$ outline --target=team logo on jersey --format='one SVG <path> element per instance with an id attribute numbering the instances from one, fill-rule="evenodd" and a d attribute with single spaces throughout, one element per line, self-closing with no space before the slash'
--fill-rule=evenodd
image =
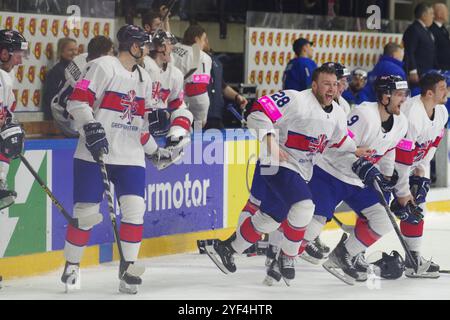
<path id="1" fill-rule="evenodd" d="M 319 138 L 310 138 L 309 148 L 310 152 L 315 153 L 322 153 L 327 145 L 328 141 L 327 137 L 325 134 L 321 134 L 317 137 Z"/>
<path id="2" fill-rule="evenodd" d="M 41 22 L 40 27 L 40 31 L 43 36 L 46 36 L 47 35 L 48 25 L 48 20 L 46 19 L 42 19 Z"/>
<path id="3" fill-rule="evenodd" d="M 31 18 L 29 23 L 29 27 L 28 28 L 31 35 L 35 35 L 36 29 L 36 20 L 35 18 Z"/>
<path id="4" fill-rule="evenodd" d="M 55 20 L 57 19 L 53 20 L 51 30 L 52 34 L 56 37 L 58 35 L 59 29 L 59 20 Z"/>
<path id="5" fill-rule="evenodd" d="M 25 29 L 25 19 L 24 17 L 20 17 L 18 23 L 17 27 L 17 31 L 21 33 L 22 35 Z"/>
<path id="6" fill-rule="evenodd" d="M 427 154 L 432 144 L 432 142 L 431 140 L 420 144 L 416 142 L 416 148 L 417 150 L 414 157 L 414 162 L 417 162 L 423 159 Z"/>
<path id="7" fill-rule="evenodd" d="M 35 45 L 34 52 L 35 57 L 39 60 L 41 56 L 42 46 L 41 42 L 37 42 Z"/>
<path id="8" fill-rule="evenodd" d="M 127 95 L 124 95 L 121 100 L 120 104 L 124 107 L 123 113 L 121 117 L 122 120 L 127 120 L 127 124 L 131 124 L 134 115 L 137 111 L 138 107 L 138 103 L 134 100 L 136 100 L 136 93 L 134 90 L 130 90 Z"/>

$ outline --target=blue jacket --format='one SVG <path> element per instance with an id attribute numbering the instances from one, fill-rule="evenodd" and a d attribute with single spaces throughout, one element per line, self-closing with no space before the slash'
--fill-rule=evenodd
<path id="1" fill-rule="evenodd" d="M 406 74 L 403 68 L 403 62 L 389 56 L 382 55 L 372 71 L 368 72 L 368 80 L 366 85 L 363 90 L 364 94 L 367 96 L 369 102 L 377 102 L 376 95 L 374 88 L 374 83 L 377 77 L 381 76 L 392 75 L 397 75 L 401 77 L 406 81 Z"/>
<path id="2" fill-rule="evenodd" d="M 311 59 L 303 57 L 298 57 L 290 60 L 285 70 L 283 77 L 283 90 L 291 89 L 300 91 L 305 90 L 311 87 L 312 79 L 312 73 L 317 67 L 316 63 Z"/>
<path id="3" fill-rule="evenodd" d="M 365 92 L 364 93 L 364 88 L 357 93 L 355 94 L 352 92 L 350 88 L 349 88 L 342 93 L 342 97 L 351 105 L 358 105 L 366 101 L 368 101 L 368 98 Z"/>

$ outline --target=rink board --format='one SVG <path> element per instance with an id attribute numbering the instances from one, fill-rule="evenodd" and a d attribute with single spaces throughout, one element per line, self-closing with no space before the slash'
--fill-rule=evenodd
<path id="1" fill-rule="evenodd" d="M 193 135 L 193 143 L 180 164 L 175 165 L 163 171 L 157 171 L 151 164 L 147 162 L 146 179 L 146 212 L 144 218 L 144 238 L 140 252 L 140 258 L 185 252 L 197 251 L 195 240 L 209 238 L 226 238 L 233 232 L 240 212 L 247 200 L 258 148 L 256 141 L 245 132 L 227 130 L 226 134 L 220 134 L 209 140 L 201 135 Z M 60 268 L 63 263 L 63 249 L 67 223 L 28 171 L 18 160 L 13 160 L 7 182 L 18 192 L 16 204 L 0 214 L 0 273 L 6 278 L 38 274 Z M 27 141 L 25 156 L 68 212 L 72 212 L 73 172 L 73 156 L 77 141 L 69 139 L 63 140 L 41 140 Z M 93 229 L 88 246 L 83 257 L 82 265 L 87 266 L 116 260 L 118 256 L 105 200 L 101 206 L 100 212 L 104 215 L 104 221 Z M 435 211 L 450 212 L 449 190 L 431 191 L 429 209 Z M 354 220 L 354 215 L 350 212 L 337 213 L 339 218 L 345 223 L 351 224 Z M 325 228 L 336 228 L 336 224 L 330 223 Z M 118 206 L 116 202 L 116 212 L 118 215 Z"/>

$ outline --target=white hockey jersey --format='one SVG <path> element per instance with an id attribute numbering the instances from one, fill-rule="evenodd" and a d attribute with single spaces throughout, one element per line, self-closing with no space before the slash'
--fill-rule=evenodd
<path id="1" fill-rule="evenodd" d="M 351 107 L 347 101 L 341 96 L 340 96 L 337 102 L 338 102 L 339 106 L 343 109 L 346 115 L 348 115 L 350 112 L 351 111 Z"/>
<path id="2" fill-rule="evenodd" d="M 90 120 L 75 117 L 76 110 L 92 112 L 95 120 L 101 123 L 105 130 L 107 139 L 109 143 L 109 152 L 105 157 L 105 163 L 119 165 L 131 165 L 145 167 L 144 149 L 141 143 L 141 134 L 148 132 L 147 112 L 151 106 L 151 81 L 149 75 L 140 67 L 136 67 L 133 72 L 127 71 L 116 57 L 104 56 L 90 62 L 88 70 L 82 79 L 78 81 L 67 105 L 67 109 L 74 117 L 80 132 L 80 137 L 75 154 L 76 158 L 92 162 L 95 162 L 85 145 L 85 138 L 81 127 Z M 140 73 L 143 81 L 140 81 Z"/>
<path id="3" fill-rule="evenodd" d="M 193 66 L 193 57 L 194 55 L 192 47 L 181 44 L 175 44 L 172 54 L 173 62 L 176 67 L 182 71 L 183 77 L 188 76 L 184 81 L 185 100 L 189 109 L 194 116 L 194 120 L 202 121 L 206 121 L 210 103 L 208 93 L 208 88 L 211 78 L 212 59 L 204 52 L 200 51 L 199 65 Z M 194 67 L 195 71 L 190 68 Z"/>
<path id="4" fill-rule="evenodd" d="M 168 63 L 165 70 L 161 69 L 153 59 L 147 55 L 144 59 L 144 68 L 149 74 L 152 81 L 152 105 L 160 109 L 167 108 L 171 111 L 180 108 L 185 108 L 184 97 L 184 92 L 183 88 L 184 84 L 183 75 L 179 69 L 175 67 L 172 63 Z"/>
<path id="5" fill-rule="evenodd" d="M 284 90 L 269 96 L 263 96 L 253 105 L 247 122 L 250 129 L 256 130 L 257 137 L 261 140 L 269 133 L 274 134 L 279 140 L 280 146 L 290 154 L 290 160 L 286 162 L 282 161 L 279 165 L 298 172 L 307 182 L 311 179 L 313 165 L 317 157 L 327 148 L 335 148 L 342 152 L 356 152 L 356 146 L 352 139 L 348 138 L 345 112 L 333 101 L 330 113 L 324 110 L 310 89 L 299 92 L 295 90 Z"/>
<path id="6" fill-rule="evenodd" d="M 418 167 L 424 171 L 429 178 L 429 169 L 430 163 L 445 132 L 445 126 L 448 120 L 448 112 L 444 105 L 436 105 L 433 119 L 430 119 L 427 114 L 420 95 L 418 95 L 406 101 L 401 108 L 408 120 L 408 130 L 406 139 L 411 147 L 407 149 L 398 147 L 396 150 L 396 169 L 399 174 L 399 180 L 396 186 L 396 195 L 402 197 L 409 195 L 409 176 L 414 169 Z"/>
<path id="7" fill-rule="evenodd" d="M 13 113 L 16 107 L 16 101 L 15 96 L 13 92 L 13 81 L 9 73 L 1 69 L 0 70 L 0 121 L 3 122 L 7 118 L 13 118 Z"/>
<path id="8" fill-rule="evenodd" d="M 380 172 L 386 176 L 392 176 L 395 164 L 395 148 L 401 142 L 407 131 L 407 119 L 402 113 L 399 115 L 393 115 L 393 125 L 390 131 L 384 132 L 381 125 L 381 120 L 380 113 L 378 109 L 378 103 L 374 102 L 364 102 L 349 113 L 347 122 L 348 128 L 348 132 L 358 147 L 362 146 L 370 148 L 372 151 L 371 156 L 366 158 L 379 168 Z M 339 154 L 333 149 L 327 149 L 317 163 L 318 166 L 336 178 L 346 183 L 363 187 L 364 185 L 360 178 L 352 171 L 352 165 L 357 159 L 356 155 L 348 153 L 344 154 Z"/>
<path id="9" fill-rule="evenodd" d="M 87 53 L 82 53 L 74 58 L 68 65 L 65 69 L 65 77 L 66 81 L 63 87 L 51 101 L 51 109 L 54 120 L 58 123 L 61 129 L 67 134 L 71 135 L 75 135 L 76 131 L 66 109 L 69 97 L 72 93 L 77 81 L 81 78 L 84 73 L 84 70 L 87 63 Z"/>

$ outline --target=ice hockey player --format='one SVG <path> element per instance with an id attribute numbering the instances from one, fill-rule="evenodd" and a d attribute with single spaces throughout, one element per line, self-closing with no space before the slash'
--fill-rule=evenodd
<path id="1" fill-rule="evenodd" d="M 350 112 L 351 108 L 348 102 L 344 99 L 342 95 L 345 90 L 347 90 L 349 84 L 348 83 L 348 79 L 351 74 L 349 70 L 343 65 L 339 63 L 332 62 L 328 62 L 324 64 L 326 65 L 335 68 L 338 81 L 337 96 L 336 94 L 335 100 L 340 107 L 341 107 L 345 112 L 347 116 Z"/>
<path id="2" fill-rule="evenodd" d="M 66 109 L 67 105 L 67 101 L 72 92 L 77 82 L 85 72 L 85 67 L 88 62 L 102 56 L 114 54 L 114 46 L 112 40 L 107 37 L 99 35 L 89 40 L 87 53 L 83 53 L 75 57 L 68 65 L 65 69 L 65 76 L 66 82 L 62 88 L 52 100 L 51 103 L 51 109 L 53 117 L 55 121 L 66 137 L 78 137 L 78 132 L 72 127 L 73 123 Z"/>
<path id="3" fill-rule="evenodd" d="M 407 144 L 413 147 L 404 149 L 400 144 L 396 151 L 396 163 L 395 167 L 399 174 L 399 178 L 395 188 L 396 197 L 391 206 L 395 214 L 401 219 L 400 228 L 406 242 L 413 256 L 417 261 L 418 265 L 430 264 L 427 270 L 421 273 L 416 273 L 409 258 L 405 258 L 405 275 L 409 277 L 434 278 L 439 278 L 439 266 L 433 262 L 425 259 L 420 255 L 421 243 L 423 235 L 424 220 L 409 215 L 404 205 L 411 201 L 418 205 L 425 211 L 426 196 L 430 188 L 430 163 L 445 132 L 445 128 L 448 118 L 448 114 L 445 104 L 447 100 L 447 89 L 446 78 L 437 72 L 430 72 L 422 76 L 419 83 L 421 94 L 410 99 L 402 107 L 402 111 L 408 119 L 408 131 L 406 137 Z"/>
<path id="4" fill-rule="evenodd" d="M 177 44 L 173 51 L 174 65 L 184 74 L 184 84 L 185 100 L 190 110 L 194 117 L 194 121 L 201 123 L 202 128 L 206 123 L 210 102 L 208 94 L 208 87 L 211 77 L 211 73 L 212 61 L 208 54 L 203 51 L 207 44 L 206 43 L 207 36 L 205 30 L 199 25 L 191 25 L 185 31 L 182 44 Z"/>
<path id="5" fill-rule="evenodd" d="M 16 105 L 16 100 L 13 91 L 13 81 L 10 76 L 10 73 L 15 66 L 22 64 L 23 59 L 27 57 L 29 49 L 29 44 L 21 33 L 13 30 L 4 29 L 0 31 L 0 129 L 0 210 L 13 204 L 17 195 L 15 191 L 9 189 L 7 185 L 7 178 L 9 167 L 10 159 L 17 158 L 23 149 L 24 138 L 25 134 L 22 128 L 15 120 L 13 115 Z"/>
<path id="6" fill-rule="evenodd" d="M 378 240 L 383 235 L 392 230 L 392 226 L 383 206 L 379 202 L 379 196 L 373 185 L 375 181 L 379 182 L 386 196 L 392 191 L 396 182 L 397 176 L 394 170 L 395 158 L 395 148 L 402 140 L 407 131 L 407 119 L 400 111 L 401 104 L 407 99 L 409 92 L 407 83 L 397 76 L 384 76 L 377 79 L 375 83 L 375 88 L 378 98 L 378 102 L 372 103 L 366 102 L 353 109 L 348 116 L 348 130 L 357 146 L 367 146 L 371 151 L 370 156 L 357 158 L 353 155 L 338 153 L 331 149 L 327 149 L 314 167 L 313 174 L 309 184 L 313 199 L 316 205 L 313 218 L 307 228 L 304 240 L 300 248 L 303 248 L 320 234 L 323 227 L 332 217 L 337 206 L 342 200 L 353 209 L 358 215 L 355 227 L 346 242 L 344 237 L 334 250 L 330 254 L 327 261 L 323 262 L 323 267 L 338 278 L 349 284 L 353 284 L 355 280 L 366 280 L 366 265 L 357 262 L 362 262 L 356 256 Z M 419 210 L 410 202 L 407 209 L 411 212 Z"/>
<path id="7" fill-rule="evenodd" d="M 236 271 L 233 254 L 241 253 L 261 238 L 261 234 L 273 232 L 282 225 L 283 233 L 278 259 L 273 262 L 279 269 L 286 283 L 295 278 L 294 260 L 298 253 L 301 240 L 314 211 L 314 206 L 307 182 L 311 178 L 313 162 L 326 148 L 334 148 L 342 152 L 354 153 L 356 149 L 354 141 L 348 138 L 345 113 L 333 100 L 337 89 L 337 80 L 334 67 L 323 66 L 314 70 L 312 88 L 301 92 L 293 90 L 281 91 L 269 96 L 262 96 L 252 107 L 248 119 L 248 125 L 255 133 L 261 143 L 262 153 L 255 169 L 251 193 L 261 201 L 258 210 L 252 215 L 247 217 L 228 240 L 215 242 L 213 247 L 207 248 L 208 255 L 219 268 L 225 273 Z"/>
<path id="8" fill-rule="evenodd" d="M 190 132 L 193 118 L 192 114 L 188 109 L 184 102 L 183 75 L 180 70 L 171 63 L 171 53 L 174 45 L 177 41 L 176 37 L 172 34 L 161 29 L 157 29 L 152 35 L 152 48 L 148 56 L 144 56 L 144 68 L 149 74 L 152 81 L 152 103 L 155 107 L 149 115 L 150 133 L 153 137 L 168 136 L 166 143 L 166 149 L 171 150 L 171 154 L 155 153 L 151 159 L 157 165 L 165 167 L 176 161 L 181 157 L 183 147 L 189 143 L 190 139 L 189 135 L 185 135 L 186 132 Z M 178 142 L 178 138 L 183 139 Z"/>
<path id="9" fill-rule="evenodd" d="M 151 108 L 152 96 L 150 76 L 136 63 L 149 53 L 151 42 L 149 35 L 138 26 L 126 25 L 119 29 L 117 36 L 119 57 L 104 56 L 92 61 L 84 77 L 78 81 L 67 105 L 67 110 L 73 118 L 80 135 L 74 161 L 74 216 L 78 217 L 98 214 L 104 191 L 103 179 L 98 161 L 103 157 L 110 179 L 114 184 L 122 215 L 119 234 L 124 258 L 119 267 L 120 291 L 126 293 L 135 293 L 142 281 L 140 277 L 128 272 L 128 268 L 137 260 L 143 232 L 143 218 L 145 210 L 144 196 L 145 190 L 145 155 L 154 153 L 157 146 L 148 139 L 148 130 L 147 109 Z M 61 280 L 67 284 L 74 284 L 79 273 L 79 267 L 84 247 L 88 244 L 91 228 L 80 229 L 69 225 L 67 231 L 64 252 L 66 263 Z M 141 141 L 142 134 L 147 134 L 147 140 Z"/>

